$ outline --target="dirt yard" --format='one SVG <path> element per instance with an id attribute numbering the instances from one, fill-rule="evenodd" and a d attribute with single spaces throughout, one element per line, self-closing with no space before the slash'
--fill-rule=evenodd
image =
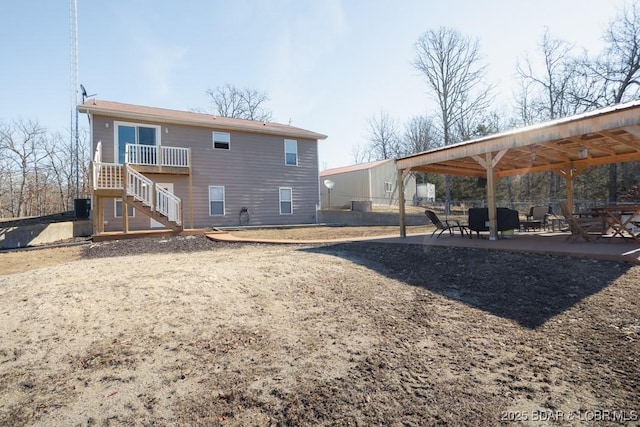
<path id="1" fill-rule="evenodd" d="M 640 417 L 640 266 L 610 262 L 479 250 L 360 242 L 320 245 L 282 245 L 218 243 L 199 237 L 118 241 L 72 247 L 0 254 L 0 426 L 156 426 L 383 425 L 398 426 L 451 425 L 460 426 L 527 425 L 637 425 Z"/>

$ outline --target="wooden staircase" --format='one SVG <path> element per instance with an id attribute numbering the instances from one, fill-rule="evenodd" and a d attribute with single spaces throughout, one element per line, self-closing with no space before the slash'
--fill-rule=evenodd
<path id="1" fill-rule="evenodd" d="M 98 197 L 113 197 L 122 198 L 127 204 L 132 206 L 138 211 L 160 223 L 172 230 L 178 232 L 183 231 L 182 210 L 181 200 L 169 191 L 159 186 L 153 181 L 140 173 L 127 164 L 93 163 L 93 194 Z"/>
<path id="2" fill-rule="evenodd" d="M 126 203 L 134 207 L 137 211 L 142 213 L 156 221 L 162 224 L 166 227 L 174 231 L 178 232 L 183 231 L 183 227 L 181 222 L 174 220 L 169 219 L 169 217 L 163 214 L 156 210 L 152 210 L 151 207 L 142 202 L 131 195 L 126 195 Z"/>
<path id="3" fill-rule="evenodd" d="M 102 162 L 102 142 L 98 141 L 91 166 L 91 181 L 92 195 L 94 199 L 94 214 L 93 221 L 94 235 L 104 233 L 104 199 L 121 198 L 127 205 L 131 205 L 138 211 L 158 222 L 174 232 L 184 232 L 181 199 L 159 185 L 141 173 L 156 173 L 183 175 L 191 175 L 191 152 L 189 148 L 127 144 L 125 152 L 125 164 Z M 128 215 L 123 215 L 124 232 L 128 234 Z M 193 224 L 193 213 L 190 220 Z"/>

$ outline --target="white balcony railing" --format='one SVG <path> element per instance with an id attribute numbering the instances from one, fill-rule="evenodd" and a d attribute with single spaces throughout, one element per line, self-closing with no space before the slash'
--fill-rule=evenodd
<path id="1" fill-rule="evenodd" d="M 112 163 L 101 163 L 93 162 L 93 181 L 94 189 L 99 190 L 116 190 L 124 188 L 123 175 L 123 165 Z"/>
<path id="2" fill-rule="evenodd" d="M 184 167 L 190 167 L 190 150 L 186 148 L 161 146 L 160 148 L 162 163 L 163 166 Z"/>
<path id="3" fill-rule="evenodd" d="M 102 160 L 102 142 L 100 141 L 98 141 L 94 155 L 94 162 L 100 163 Z"/>
<path id="4" fill-rule="evenodd" d="M 125 161 L 127 163 L 136 165 L 153 166 L 186 167 L 190 167 L 190 150 L 187 148 L 162 146 L 135 144 L 126 144 Z"/>

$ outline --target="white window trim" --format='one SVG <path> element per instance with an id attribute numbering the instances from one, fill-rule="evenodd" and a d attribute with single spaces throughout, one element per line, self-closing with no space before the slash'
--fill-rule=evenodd
<path id="1" fill-rule="evenodd" d="M 118 163 L 119 159 L 118 152 L 119 143 L 118 134 L 118 128 L 120 125 L 132 127 L 140 127 L 156 128 L 156 146 L 161 147 L 161 137 L 162 133 L 161 130 L 161 126 L 144 123 L 139 123 L 119 121 L 114 121 L 113 124 L 114 140 L 114 144 L 113 148 L 114 152 L 114 163 Z"/>
<path id="2" fill-rule="evenodd" d="M 114 218 L 123 218 L 122 214 L 121 216 L 117 215 L 117 203 L 121 201 L 123 210 L 125 205 L 122 198 L 117 198 L 115 199 L 114 200 L 114 209 L 113 214 Z M 132 215 L 129 216 L 129 218 L 135 218 L 135 214 L 136 210 L 133 206 L 129 205 L 127 206 L 130 207 L 132 211 Z"/>
<path id="3" fill-rule="evenodd" d="M 278 191 L 279 199 L 279 209 L 280 215 L 293 215 L 294 210 L 293 207 L 293 191 L 292 187 L 279 187 Z M 291 204 L 291 208 L 290 212 L 287 212 L 283 213 L 282 210 L 282 204 L 283 200 L 281 198 L 281 191 L 284 190 L 289 190 L 290 194 L 290 199 L 289 203 Z"/>
<path id="4" fill-rule="evenodd" d="M 220 186 L 212 185 L 208 187 L 208 196 L 209 202 L 208 204 L 209 216 L 214 216 L 218 217 L 227 215 L 226 214 L 226 191 L 224 186 Z M 211 202 L 213 201 L 220 202 L 220 200 L 212 200 L 211 197 L 211 188 L 222 188 L 222 192 L 223 198 L 222 197 L 223 209 L 223 213 L 221 214 L 213 214 L 211 208 Z"/>
<path id="5" fill-rule="evenodd" d="M 286 166 L 297 166 L 299 165 L 298 142 L 297 140 L 291 139 L 284 139 L 284 162 Z M 294 142 L 296 151 L 295 152 L 296 158 L 296 162 L 295 164 L 291 164 L 287 163 L 287 153 L 288 155 L 287 148 L 287 142 Z"/>
<path id="6" fill-rule="evenodd" d="M 386 193 L 392 193 L 393 191 L 393 184 L 390 182 L 384 182 L 384 189 Z"/>
<path id="7" fill-rule="evenodd" d="M 231 134 L 228 132 L 223 132 L 213 131 L 212 134 L 212 146 L 214 150 L 224 150 L 229 151 L 231 148 Z M 215 138 L 216 134 L 223 134 L 227 135 L 229 140 L 228 143 L 228 148 L 216 148 L 215 146 L 216 140 Z"/>

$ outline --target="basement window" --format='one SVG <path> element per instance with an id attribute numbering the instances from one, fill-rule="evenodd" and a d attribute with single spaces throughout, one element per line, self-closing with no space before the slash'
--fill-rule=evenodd
<path id="1" fill-rule="evenodd" d="M 283 215 L 289 215 L 293 214 L 292 207 L 292 188 L 288 187 L 280 187 L 279 190 L 280 214 Z"/>
<path id="2" fill-rule="evenodd" d="M 209 186 L 209 198 L 210 212 L 210 216 L 221 216 L 225 215 L 225 186 Z"/>
<path id="3" fill-rule="evenodd" d="M 123 203 L 122 199 L 115 199 L 114 208 L 114 217 L 117 218 L 122 218 L 123 214 Z M 135 211 L 133 207 L 134 206 L 128 205 L 127 207 L 128 217 L 132 218 L 135 217 Z"/>

